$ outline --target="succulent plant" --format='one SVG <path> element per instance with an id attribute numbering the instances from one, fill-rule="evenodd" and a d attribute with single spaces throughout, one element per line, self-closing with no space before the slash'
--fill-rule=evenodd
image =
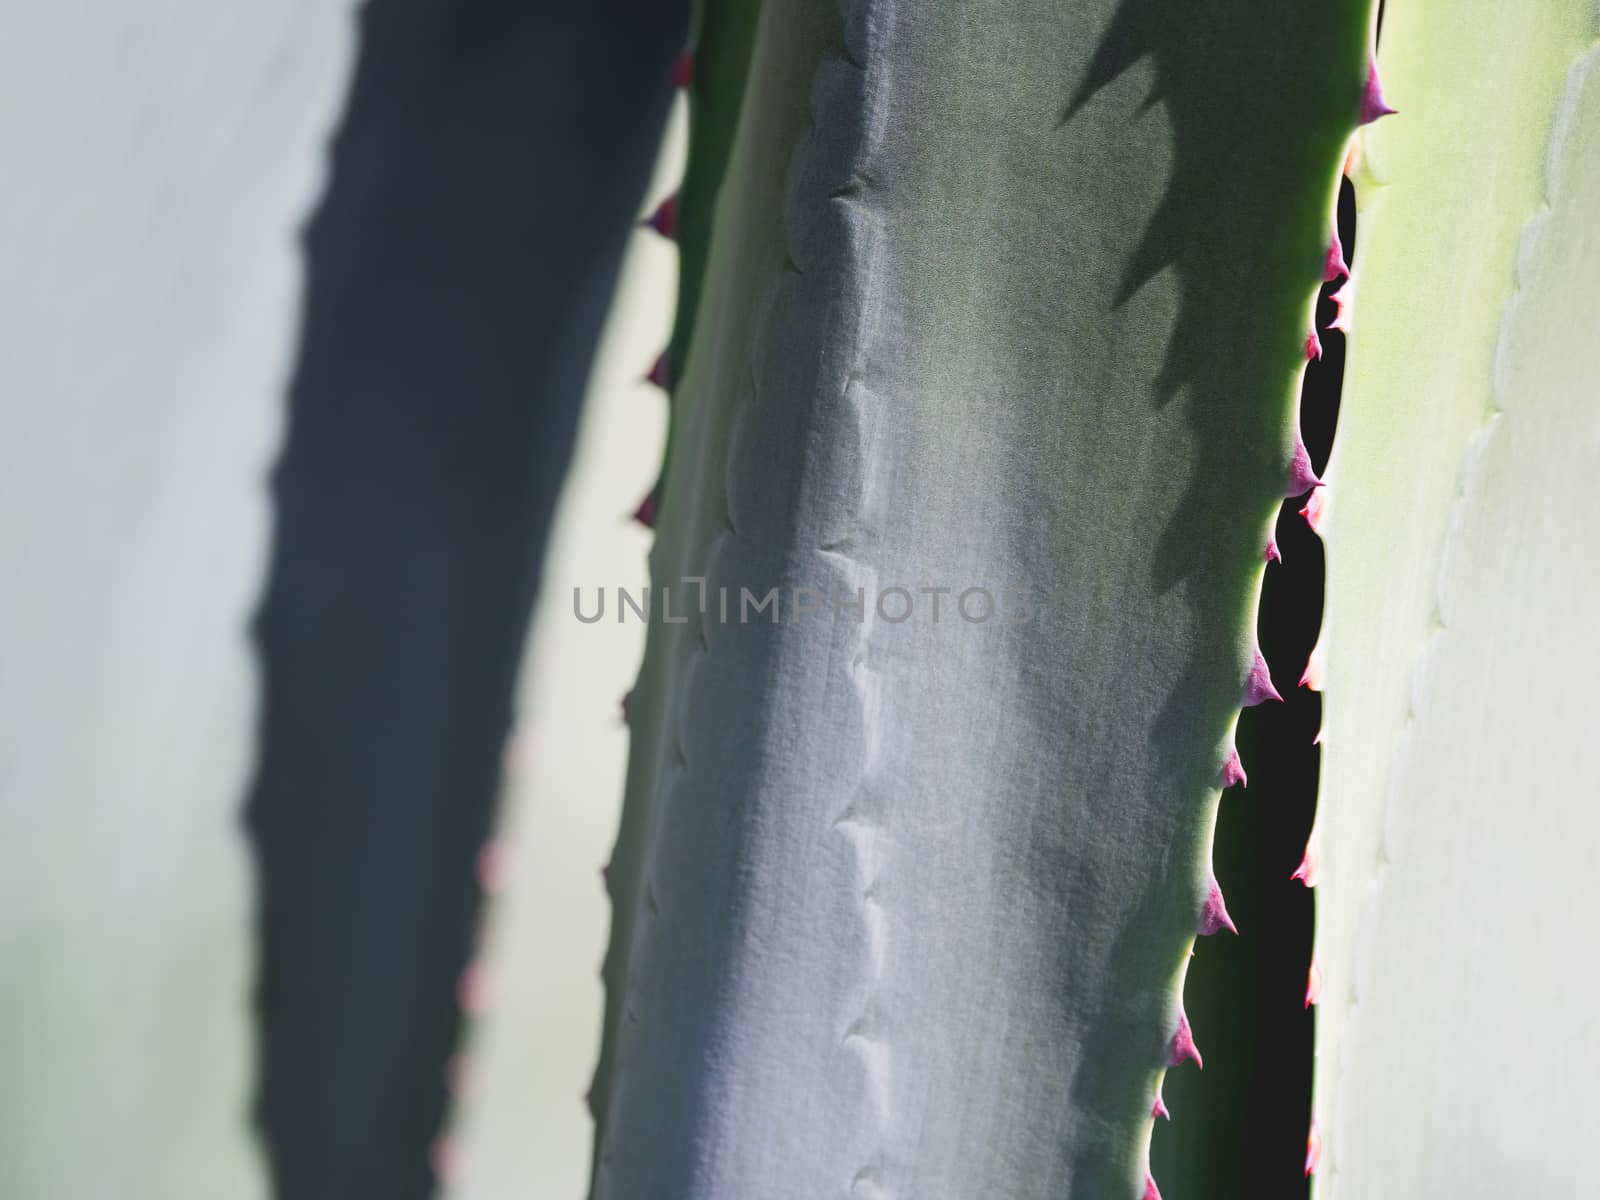
<path id="1" fill-rule="evenodd" d="M 690 146 L 683 186 L 642 221 L 680 249 L 680 298 L 669 342 L 644 373 L 671 401 L 667 456 L 633 513 L 651 528 L 648 650 L 623 712 L 632 737 L 622 821 L 605 881 L 614 908 L 593 1111 L 593 1200 L 930 1200 L 1313 1195 L 1337 1200 L 1583 1194 L 1600 1103 L 1590 889 L 1600 748 L 1587 726 L 1600 556 L 1583 489 L 1600 452 L 1600 385 L 1588 361 L 1600 320 L 1600 13 L 1593 0 L 1014 0 L 980 7 L 906 0 L 717 0 L 538 6 L 380 0 L 363 10 L 362 50 L 324 196 L 306 233 L 307 292 L 256 638 L 264 684 L 258 765 L 245 816 L 259 881 L 258 1128 L 277 1195 L 402 1200 L 438 1190 L 453 1057 L 480 990 L 472 959 L 517 660 L 582 389 L 675 88 L 689 94 Z M 207 965 L 224 933 L 219 866 L 105 921 L 159 871 L 146 862 L 57 921 L 43 900 L 16 921 L 4 977 L 22 1015 L 7 1032 L 28 1112 L 0 1157 L 0 1192 L 244 1195 L 254 1167 L 212 1120 L 243 1069 L 230 1023 L 153 1015 L 180 989 L 211 1008 L 243 956 Z M 94 998 L 81 994 L 132 961 L 166 964 L 170 981 L 75 1040 Z M 120 1094 L 65 1128 L 94 1072 L 140 1078 L 164 1117 L 116 1123 Z M 179 930 L 140 933 L 137 955 L 102 952 L 158 911 Z M 42 855 L 9 894 L 47 893 L 56 864 Z M 92 971 L 71 966 L 89 927 L 102 944 Z M 205 843 L 189 822 L 156 863 Z M 60 1166 L 87 1138 L 102 1158 Z"/>
<path id="2" fill-rule="evenodd" d="M 1556 1005 L 1582 914 L 1492 860 L 1491 833 L 1530 854 L 1556 829 L 1570 871 L 1593 823 L 1576 801 L 1594 778 L 1563 653 L 1596 649 L 1579 597 L 1600 566 L 1561 517 L 1597 444 L 1595 395 L 1576 351 L 1594 324 L 1596 137 L 1593 5 L 1518 6 L 1390 3 L 1380 85 L 1374 4 L 1013 3 L 981 16 L 945 6 L 817 0 L 765 7 L 709 246 L 690 250 L 674 348 L 672 442 L 650 564 L 658 606 L 629 712 L 633 743 L 623 824 L 608 878 L 615 905 L 604 1042 L 595 1088 L 595 1197 L 1156 1195 L 1149 1150 L 1166 1071 L 1201 1063 L 1182 988 L 1195 938 L 1233 928 L 1210 852 L 1222 791 L 1245 780 L 1233 733 L 1240 708 L 1280 698 L 1255 636 L 1257 602 L 1285 495 L 1330 539 L 1326 630 L 1301 683 L 1328 691 L 1321 808 L 1297 879 L 1319 887 L 1317 949 L 1302 1003 L 1319 1002 L 1317 1102 L 1304 1167 L 1324 1194 L 1492 1194 L 1577 1185 L 1580 1164 L 1519 1138 L 1560 1119 L 1554 1096 L 1536 1094 L 1569 1045 L 1600 1061 L 1577 1000 Z M 1319 285 L 1351 274 L 1335 227 L 1339 178 L 1349 170 L 1361 205 L 1361 264 L 1334 295 L 1332 328 L 1352 338 L 1339 437 L 1325 487 L 1298 431 L 1300 375 L 1324 347 L 1314 318 Z M 1237 1195 L 1238 1128 L 1219 1141 L 1177 1137 L 1157 1158 L 1178 1195 Z M 1464 1085 L 1463 1051 L 1492 1028 L 1516 1091 L 1496 1104 Z M 1566 936 L 1519 946 L 1511 914 L 1553 920 Z M 1497 432 L 1496 408 L 1529 412 L 1525 440 Z M 1556 1092 L 1568 1110 L 1593 1115 L 1579 1084 Z M 1388 1082 L 1410 1068 L 1431 1105 Z M 1542 550 L 1508 583 L 1523 538 Z M 1480 938 L 1488 896 L 1501 942 Z M 1404 835 L 1406 861 L 1375 867 Z"/>
<path id="3" fill-rule="evenodd" d="M 1600 578 L 1600 542 L 1587 527 L 1585 477 L 1600 453 L 1600 382 L 1588 358 L 1600 318 L 1600 11 L 1590 0 L 1452 5 L 1393 0 L 1386 6 L 1381 59 L 1385 88 L 1402 114 L 1367 132 L 1353 166 L 1361 236 L 1342 408 L 1319 526 L 1329 550 L 1325 630 L 1309 672 L 1326 693 L 1321 793 L 1310 853 L 1317 884 L 1319 1197 L 1573 1195 L 1589 1188 L 1583 1138 L 1549 1134 L 1597 1127 L 1600 1099 L 1586 1081 L 1600 1061 L 1600 1036 L 1590 1015 L 1600 973 L 1581 945 L 1596 913 L 1585 893 L 1600 765 L 1584 698 L 1600 655 L 1592 598 Z"/>

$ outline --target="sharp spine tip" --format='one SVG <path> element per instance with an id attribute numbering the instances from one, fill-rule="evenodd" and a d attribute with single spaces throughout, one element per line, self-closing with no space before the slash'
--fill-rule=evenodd
<path id="1" fill-rule="evenodd" d="M 1301 863 L 1292 874 L 1290 878 L 1301 882 L 1306 888 L 1314 888 L 1317 883 L 1319 872 L 1319 855 L 1312 842 L 1308 841 Z"/>
<path id="2" fill-rule="evenodd" d="M 1397 110 L 1387 104 L 1384 97 L 1375 59 L 1369 57 L 1368 72 L 1362 95 L 1359 124 L 1367 125 L 1387 115 L 1395 114 Z"/>
<path id="3" fill-rule="evenodd" d="M 1226 908 L 1218 882 L 1213 878 L 1210 883 L 1207 897 L 1203 906 L 1198 931 L 1201 936 L 1211 936 L 1224 928 L 1237 936 L 1238 931 Z"/>
<path id="4" fill-rule="evenodd" d="M 1314 327 L 1309 332 L 1306 339 L 1304 350 L 1307 361 L 1318 361 L 1322 358 L 1323 350 L 1320 339 Z"/>
<path id="5" fill-rule="evenodd" d="M 667 351 L 663 351 L 657 358 L 645 378 L 645 382 L 649 383 L 664 390 L 669 390 L 671 385 L 669 356 Z"/>
<path id="6" fill-rule="evenodd" d="M 1306 503 L 1298 512 L 1303 517 L 1312 531 L 1319 534 L 1326 515 L 1327 499 L 1326 487 L 1322 486 L 1313 490 Z"/>
<path id="7" fill-rule="evenodd" d="M 1151 1119 L 1158 1118 L 1171 1120 L 1170 1112 L 1164 1102 L 1160 1087 L 1158 1083 L 1151 1111 Z"/>
<path id="8" fill-rule="evenodd" d="M 1308 1178 L 1315 1173 L 1320 1162 L 1321 1150 L 1321 1138 L 1314 1115 L 1308 1131 L 1304 1174 Z"/>
<path id="9" fill-rule="evenodd" d="M 1336 310 L 1334 318 L 1325 327 L 1330 330 L 1337 330 L 1349 336 L 1351 325 L 1351 316 L 1354 296 L 1353 277 L 1347 277 L 1344 283 L 1327 298 L 1335 305 Z"/>
<path id="10" fill-rule="evenodd" d="M 656 498 L 654 490 L 646 495 L 632 514 L 631 519 L 649 529 L 654 529 L 656 517 Z"/>
<path id="11" fill-rule="evenodd" d="M 1320 998 L 1322 986 L 1322 974 L 1315 958 L 1309 964 L 1306 989 L 1304 1000 L 1304 1007 L 1309 1008 L 1317 1004 Z"/>
<path id="12" fill-rule="evenodd" d="M 1191 1028 L 1186 1015 L 1180 1014 L 1177 1027 L 1170 1041 L 1168 1059 L 1168 1067 L 1176 1067 L 1192 1060 L 1198 1068 L 1203 1070 L 1203 1060 L 1193 1037 Z"/>
<path id="13" fill-rule="evenodd" d="M 674 193 L 664 199 L 650 215 L 641 221 L 641 225 L 651 229 L 664 238 L 670 240 L 675 239 L 678 227 L 678 194 Z"/>
<path id="14" fill-rule="evenodd" d="M 1248 787 L 1248 780 L 1236 748 L 1232 748 L 1222 767 L 1220 774 L 1220 785 L 1224 790 L 1236 783 Z"/>
<path id="15" fill-rule="evenodd" d="M 1268 539 L 1265 550 L 1265 561 L 1270 562 L 1282 563 L 1282 557 L 1274 535 Z"/>
<path id="16" fill-rule="evenodd" d="M 1321 652 L 1321 641 L 1309 653 L 1306 665 L 1297 685 L 1312 691 L 1323 692 L 1324 675 L 1323 656 Z"/>
<path id="17" fill-rule="evenodd" d="M 1322 486 L 1322 481 L 1313 468 L 1308 452 L 1301 437 L 1297 433 L 1289 467 L 1286 497 L 1299 496 Z"/>
<path id="18" fill-rule="evenodd" d="M 1325 257 L 1323 282 L 1331 282 L 1341 276 L 1349 276 L 1349 267 L 1343 252 L 1341 240 L 1336 227 L 1332 231 Z"/>
<path id="19" fill-rule="evenodd" d="M 693 80 L 694 70 L 694 59 L 692 54 L 686 51 L 675 61 L 671 77 L 671 83 L 674 88 L 686 88 L 690 86 Z"/>
<path id="20" fill-rule="evenodd" d="M 1252 707 L 1269 700 L 1281 702 L 1283 698 L 1273 684 L 1269 667 L 1258 648 L 1255 652 L 1254 660 L 1245 685 L 1242 707 Z"/>

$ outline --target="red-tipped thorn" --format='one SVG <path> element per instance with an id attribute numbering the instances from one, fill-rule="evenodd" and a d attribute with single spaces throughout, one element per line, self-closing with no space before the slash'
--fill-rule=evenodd
<path id="1" fill-rule="evenodd" d="M 1254 661 L 1245 685 L 1242 707 L 1252 707 L 1269 700 L 1282 702 L 1282 696 L 1273 685 L 1269 667 L 1258 649 L 1255 653 Z"/>
<path id="2" fill-rule="evenodd" d="M 1218 883 L 1213 879 L 1210 884 L 1208 894 L 1203 907 L 1198 931 L 1201 936 L 1211 936 L 1224 928 L 1237 936 L 1238 931 L 1228 912 Z"/>
<path id="3" fill-rule="evenodd" d="M 1171 1115 L 1164 1101 L 1159 1084 L 1158 1084 L 1151 1111 L 1152 1119 L 1159 1118 L 1171 1121 Z"/>
<path id="4" fill-rule="evenodd" d="M 478 962 L 468 963 L 458 980 L 457 995 L 458 1003 L 463 1013 L 470 1017 L 481 1016 L 487 1009 L 491 999 L 491 983 L 486 969 Z"/>
<path id="5" fill-rule="evenodd" d="M 1297 433 L 1289 467 L 1286 496 L 1290 497 L 1302 495 L 1321 486 L 1322 482 L 1314 471 L 1307 449 Z"/>
<path id="6" fill-rule="evenodd" d="M 1315 1173 L 1320 1162 L 1321 1150 L 1321 1140 L 1314 1115 L 1308 1133 L 1304 1173 L 1307 1178 Z"/>
<path id="7" fill-rule="evenodd" d="M 650 529 L 654 529 L 656 516 L 656 499 L 654 489 L 646 495 L 629 518 Z"/>
<path id="8" fill-rule="evenodd" d="M 641 224 L 651 229 L 664 238 L 671 240 L 675 238 L 678 225 L 678 197 L 675 192 L 662 201 L 658 206 Z"/>
<path id="9" fill-rule="evenodd" d="M 1336 227 L 1332 232 L 1325 257 L 1323 282 L 1330 282 L 1349 273 L 1349 267 L 1344 255 L 1340 238 Z"/>
<path id="10" fill-rule="evenodd" d="M 1359 123 L 1363 125 L 1369 124 L 1384 116 L 1393 114 L 1398 111 L 1387 104 L 1384 97 L 1375 59 L 1369 58 L 1369 69 L 1362 96 Z"/>
<path id="11" fill-rule="evenodd" d="M 1301 863 L 1291 875 L 1291 880 L 1299 880 L 1306 888 L 1315 888 L 1319 877 L 1320 856 L 1313 842 L 1308 841 Z"/>
<path id="12" fill-rule="evenodd" d="M 1232 786 L 1236 783 L 1248 787 L 1248 781 L 1236 748 L 1230 750 L 1228 757 L 1222 767 L 1220 773 L 1220 786 L 1224 789 Z"/>
<path id="13" fill-rule="evenodd" d="M 481 846 L 476 862 L 476 873 L 480 888 L 485 892 L 491 894 L 503 891 L 511 879 L 513 868 L 510 852 L 504 842 L 498 839 L 490 839 Z"/>
<path id="14" fill-rule="evenodd" d="M 1326 488 L 1320 487 L 1311 492 L 1306 504 L 1298 511 L 1314 533 L 1319 533 L 1326 514 L 1327 500 Z"/>
<path id="15" fill-rule="evenodd" d="M 1319 1002 L 1322 986 L 1322 974 L 1316 961 L 1313 957 L 1308 969 L 1307 983 L 1304 1000 L 1304 1008 L 1310 1008 Z"/>
<path id="16" fill-rule="evenodd" d="M 1265 551 L 1265 561 L 1272 562 L 1282 563 L 1282 556 L 1274 536 L 1269 536 Z"/>
<path id="17" fill-rule="evenodd" d="M 1329 300 L 1335 305 L 1336 311 L 1334 318 L 1327 325 L 1328 330 L 1337 330 L 1348 335 L 1350 331 L 1351 317 L 1354 295 L 1353 278 L 1347 278 L 1344 284 L 1329 296 Z"/>
<path id="18" fill-rule="evenodd" d="M 1168 1060 L 1168 1066 L 1176 1067 L 1192 1060 L 1199 1069 L 1203 1069 L 1203 1062 L 1186 1015 L 1180 1015 L 1177 1027 L 1170 1042 Z"/>
<path id="19" fill-rule="evenodd" d="M 1143 1200 L 1162 1200 L 1160 1192 L 1152 1176 L 1147 1173 L 1145 1190 Z"/>
<path id="20" fill-rule="evenodd" d="M 1298 686 L 1310 690 L 1319 692 L 1323 691 L 1324 668 L 1320 641 L 1312 650 L 1308 656 L 1307 664 L 1298 682 Z"/>
<path id="21" fill-rule="evenodd" d="M 667 351 L 663 351 L 658 357 L 645 377 L 645 381 L 664 390 L 670 390 L 670 369 Z"/>
<path id="22" fill-rule="evenodd" d="M 694 71 L 694 59 L 690 53 L 684 51 L 675 62 L 671 77 L 671 85 L 675 88 L 686 88 L 692 83 Z"/>
<path id="23" fill-rule="evenodd" d="M 1323 349 L 1319 337 L 1314 326 L 1308 333 L 1304 347 L 1305 357 L 1309 361 L 1322 359 Z"/>

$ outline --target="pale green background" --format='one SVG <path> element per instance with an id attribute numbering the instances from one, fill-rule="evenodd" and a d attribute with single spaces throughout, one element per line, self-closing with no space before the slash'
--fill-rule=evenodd
<path id="1" fill-rule="evenodd" d="M 13 13 L 0 49 L 0 247 L 0 912 L 0 1195 L 38 1200 L 242 1200 L 262 1194 L 261 1176 L 245 1126 L 249 1087 L 250 868 L 239 819 L 256 704 L 246 626 L 262 576 L 269 517 L 265 476 L 277 448 L 301 279 L 296 237 L 325 177 L 324 153 L 353 64 L 355 6 L 345 0 L 157 0 L 145 3 L 63 0 Z M 589 1120 L 581 1102 L 597 1045 L 606 906 L 597 873 L 614 831 L 626 744 L 616 708 L 641 655 L 642 627 L 580 626 L 571 616 L 571 587 L 644 583 L 647 534 L 622 520 L 656 473 L 665 417 L 662 394 L 638 382 L 667 336 L 676 260 L 672 247 L 645 232 L 636 235 L 592 386 L 575 468 L 554 532 L 545 599 L 526 665 L 505 810 L 516 877 L 485 934 L 497 998 L 475 1031 L 456 1135 L 457 1197 L 578 1196 L 588 1171 Z M 680 110 L 650 200 L 671 190 L 683 156 Z"/>

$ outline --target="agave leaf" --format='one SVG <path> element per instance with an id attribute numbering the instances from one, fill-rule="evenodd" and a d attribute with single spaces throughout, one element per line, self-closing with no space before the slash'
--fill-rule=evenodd
<path id="1" fill-rule="evenodd" d="M 1593 2 L 1440 4 L 1398 0 L 1387 7 L 1381 61 L 1387 93 L 1402 114 L 1369 131 L 1358 181 L 1360 249 L 1347 374 L 1324 515 L 1329 585 L 1321 655 L 1326 694 L 1323 784 L 1311 849 L 1319 859 L 1317 959 L 1322 978 L 1316 1105 L 1324 1154 L 1317 1194 L 1344 1197 L 1558 1195 L 1585 1191 L 1593 1171 L 1581 1139 L 1550 1134 L 1600 1126 L 1600 1031 L 1592 1016 L 1600 969 L 1587 949 L 1594 916 L 1583 882 L 1592 870 L 1600 748 L 1589 728 L 1589 695 L 1600 652 L 1593 609 L 1600 554 L 1580 488 L 1600 454 L 1600 400 L 1592 360 L 1600 269 L 1600 78 Z"/>
<path id="2" fill-rule="evenodd" d="M 595 1193 L 602 1197 L 1144 1194 L 1154 1090 L 1183 1039 L 1180 980 L 1211 889 L 1210 837 L 1239 704 L 1264 695 L 1252 633 L 1265 544 L 1296 453 L 1294 402 L 1345 142 L 1359 115 L 1368 62 L 1368 5 L 1016 3 L 979 20 L 951 6 L 817 1 L 766 6 L 675 419 L 674 460 L 651 566 L 657 589 L 647 655 L 633 698 L 628 796 L 611 874 L 615 907 L 605 1040 L 594 1096 L 599 1120 Z M 982 587 L 1001 609 L 987 622 L 962 618 L 957 596 Z M 775 587 L 782 619 L 744 608 Z M 821 614 L 795 614 L 796 588 L 818 597 Z M 930 588 L 950 588 L 934 623 Z"/>
<path id="3" fill-rule="evenodd" d="M 670 362 L 683 363 L 688 353 L 711 240 L 714 209 L 732 147 L 747 80 L 750 54 L 760 8 L 760 0 L 701 0 L 688 93 L 691 117 L 688 158 L 678 199 L 678 223 L 675 237 L 681 253 L 678 303 L 668 353 Z"/>
<path id="4" fill-rule="evenodd" d="M 673 199 L 679 260 L 678 291 L 670 340 L 659 365 L 662 377 L 651 376 L 672 391 L 688 355 L 707 266 L 717 204 L 740 117 L 761 0 L 702 0 L 697 17 L 692 67 L 687 87 L 690 117 L 690 141 L 682 185 Z M 670 428 L 668 442 L 652 502 L 666 492 L 666 473 L 672 462 Z"/>

